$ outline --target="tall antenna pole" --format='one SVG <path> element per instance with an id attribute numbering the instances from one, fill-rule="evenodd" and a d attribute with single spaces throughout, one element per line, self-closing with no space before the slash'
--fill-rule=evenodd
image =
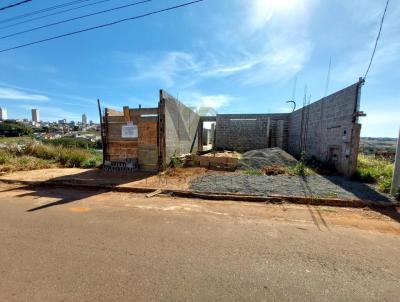
<path id="1" fill-rule="evenodd" d="M 332 57 L 330 56 L 328 71 L 326 83 L 324 97 L 326 97 L 328 93 L 330 78 L 331 69 Z"/>
<path id="2" fill-rule="evenodd" d="M 292 101 L 296 102 L 295 101 L 296 92 L 297 84 L 297 76 L 295 76 L 293 86 L 292 97 Z"/>

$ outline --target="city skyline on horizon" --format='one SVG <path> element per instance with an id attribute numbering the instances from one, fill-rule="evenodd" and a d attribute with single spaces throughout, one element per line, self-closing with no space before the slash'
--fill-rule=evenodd
<path id="1" fill-rule="evenodd" d="M 39 121 L 37 122 L 58 122 L 62 120 L 65 120 L 71 122 L 83 123 L 83 116 L 86 116 L 86 119 L 87 123 L 91 122 L 95 122 L 95 121 L 87 119 L 87 117 L 86 113 L 82 113 L 82 115 L 80 119 L 70 119 L 66 117 L 65 117 L 61 119 L 50 120 L 46 120 L 40 119 L 40 114 L 41 116 L 42 111 L 41 109 L 33 108 L 30 109 L 30 118 L 22 117 L 13 117 L 9 115 L 9 113 L 8 109 L 4 106 L 0 106 L 0 110 L 5 110 L 7 118 L 3 120 L 23 120 L 34 121 L 33 114 L 33 110 L 37 110 L 37 111 L 39 114 Z"/>

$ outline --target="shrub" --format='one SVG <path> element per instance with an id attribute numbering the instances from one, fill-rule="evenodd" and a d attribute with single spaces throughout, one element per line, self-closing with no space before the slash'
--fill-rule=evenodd
<path id="1" fill-rule="evenodd" d="M 184 164 L 184 160 L 175 152 L 173 156 L 171 158 L 171 166 L 174 167 L 182 167 Z"/>
<path id="2" fill-rule="evenodd" d="M 13 121 L 3 121 L 0 125 L 0 134 L 1 136 L 10 137 L 17 137 L 25 135 L 29 135 L 32 133 L 32 129 L 28 127 L 21 123 Z"/>
<path id="3" fill-rule="evenodd" d="M 71 148 L 66 148 L 58 147 L 59 155 L 58 161 L 63 165 L 66 167 L 82 167 L 85 162 L 89 160 L 90 154 L 90 153 L 86 151 L 81 149 Z"/>
<path id="4" fill-rule="evenodd" d="M 85 168 L 94 168 L 98 166 L 98 164 L 96 160 L 97 159 L 89 159 L 89 160 L 83 163 L 82 167 Z"/>
<path id="5" fill-rule="evenodd" d="M 25 154 L 27 154 L 33 156 L 46 160 L 57 160 L 58 156 L 58 152 L 57 148 L 40 144 L 34 142 L 29 144 L 28 144 L 25 149 Z"/>
<path id="6" fill-rule="evenodd" d="M 304 151 L 301 153 L 301 157 L 299 161 L 293 166 L 289 168 L 290 172 L 295 175 L 301 176 L 305 176 L 309 174 L 308 171 L 306 164 L 306 155 Z"/>
<path id="7" fill-rule="evenodd" d="M 358 163 L 357 170 L 353 178 L 356 180 L 368 183 L 372 183 L 377 184 L 380 191 L 385 193 L 389 193 L 391 185 L 394 166 L 390 161 L 381 158 L 381 159 L 373 158 L 375 157 L 360 154 L 358 158 Z"/>
<path id="8" fill-rule="evenodd" d="M 10 154 L 4 150 L 0 150 L 0 165 L 6 164 L 9 160 L 10 156 Z"/>
<path id="9" fill-rule="evenodd" d="M 288 168 L 289 173 L 293 174 L 294 175 L 303 176 L 301 177 L 307 176 L 313 174 L 313 170 L 307 166 L 307 157 L 305 152 L 303 151 L 301 154 L 300 160 L 295 165 Z"/>

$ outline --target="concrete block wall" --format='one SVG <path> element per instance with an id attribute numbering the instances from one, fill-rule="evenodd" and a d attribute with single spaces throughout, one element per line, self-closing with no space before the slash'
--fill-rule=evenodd
<path id="1" fill-rule="evenodd" d="M 288 128 L 289 114 L 218 114 L 216 120 L 216 149 L 222 149 L 244 151 L 259 149 L 277 146 L 278 142 L 285 150 L 287 146 Z"/>
<path id="2" fill-rule="evenodd" d="M 163 90 L 160 90 L 160 110 L 163 112 L 164 122 L 164 144 L 165 153 L 162 155 L 163 159 L 164 165 L 168 165 L 171 161 L 171 157 L 175 154 L 186 154 L 191 152 L 192 146 L 194 146 L 192 151 L 197 152 L 198 142 L 197 133 L 200 117 L 193 110 L 186 106 Z"/>
<path id="3" fill-rule="evenodd" d="M 353 174 L 356 168 L 360 130 L 361 126 L 357 122 L 355 115 L 359 106 L 359 94 L 362 83 L 359 82 L 332 94 L 303 108 L 297 110 L 290 115 L 289 124 L 288 150 L 291 154 L 299 156 L 301 152 L 302 141 L 301 137 L 305 135 L 306 139 L 305 149 L 307 157 L 314 157 L 320 161 L 330 163 L 335 166 L 338 171 L 345 175 L 349 176 Z"/>

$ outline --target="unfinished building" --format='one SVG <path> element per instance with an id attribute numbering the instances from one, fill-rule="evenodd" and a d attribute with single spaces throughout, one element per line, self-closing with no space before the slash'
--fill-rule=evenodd
<path id="1" fill-rule="evenodd" d="M 124 107 L 122 113 L 107 108 L 103 118 L 104 164 L 105 168 L 156 171 L 165 169 L 176 155 L 191 153 L 203 150 L 203 146 L 211 143 L 214 149 L 244 151 L 273 147 L 280 147 L 289 153 L 298 157 L 303 153 L 308 157 L 312 157 L 321 162 L 332 164 L 342 175 L 351 176 L 356 170 L 361 125 L 357 120 L 363 113 L 359 111 L 362 82 L 361 78 L 358 82 L 291 113 L 261 114 L 218 114 L 214 116 L 200 116 L 192 109 L 184 105 L 164 91 L 160 90 L 160 100 L 157 108 L 139 108 L 135 109 Z M 205 123 L 212 123 L 211 129 L 204 129 Z"/>
<path id="2" fill-rule="evenodd" d="M 187 107 L 161 89 L 159 105 L 157 108 L 134 108 L 124 107 L 122 112 L 106 108 L 104 116 L 102 119 L 102 128 L 104 147 L 104 166 L 107 169 L 120 170 L 133 170 L 156 171 L 165 169 L 167 167 L 174 155 L 193 152 L 197 152 L 197 133 L 200 117 L 191 109 Z"/>

